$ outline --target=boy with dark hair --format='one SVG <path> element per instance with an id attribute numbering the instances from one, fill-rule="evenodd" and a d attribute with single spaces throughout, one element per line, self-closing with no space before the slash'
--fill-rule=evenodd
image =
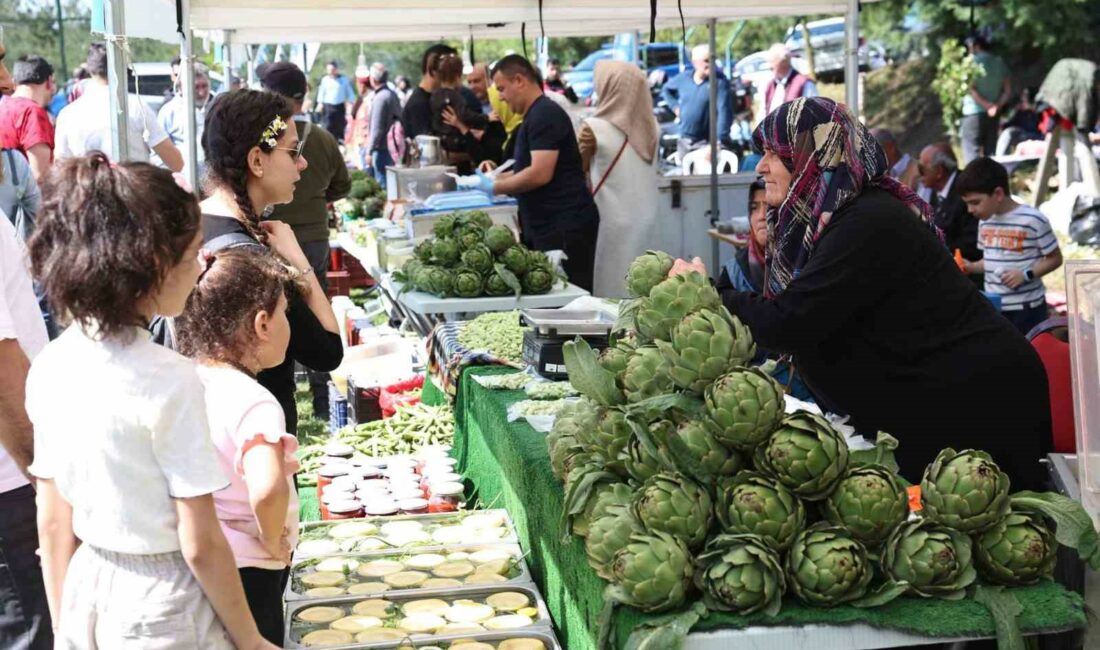
<path id="1" fill-rule="evenodd" d="M 46 109 L 55 91 L 53 67 L 42 57 L 35 55 L 25 55 L 18 58 L 13 66 L 12 74 L 16 87 L 12 96 L 0 104 L 0 147 L 7 149 L 16 149 L 28 159 L 32 173 L 37 180 L 49 169 L 52 159 L 54 144 L 54 128 Z"/>
<path id="2" fill-rule="evenodd" d="M 1046 217 L 1037 209 L 1017 202 L 1010 196 L 1007 169 L 987 156 L 971 161 L 956 180 L 956 186 L 970 213 L 980 220 L 978 246 L 984 253 L 984 259 L 974 262 L 963 260 L 963 270 L 968 273 L 985 273 L 985 291 L 1001 296 L 1003 313 L 1024 335 L 1046 318 L 1045 288 L 1040 278 L 1061 266 L 1063 259 L 1059 246 Z"/>

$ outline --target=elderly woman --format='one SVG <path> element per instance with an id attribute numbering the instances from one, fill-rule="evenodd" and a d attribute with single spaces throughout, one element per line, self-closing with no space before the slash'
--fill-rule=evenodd
<path id="1" fill-rule="evenodd" d="M 619 61 L 600 61 L 595 67 L 594 86 L 599 105 L 593 116 L 585 120 L 579 134 L 579 145 L 582 161 L 600 216 L 595 262 L 593 295 L 604 297 L 625 297 L 623 280 L 631 261 L 652 245 L 657 218 L 658 195 L 655 162 L 660 130 L 651 111 L 639 109 L 652 103 L 645 74 L 636 65 Z"/>
<path id="2" fill-rule="evenodd" d="M 823 98 L 805 98 L 786 103 L 768 116 L 754 132 L 754 146 L 764 152 L 757 169 L 764 179 L 770 232 L 763 295 L 729 288 L 721 292 L 724 304 L 749 327 L 762 347 L 793 356 L 795 367 L 825 410 L 848 415 L 859 432 L 889 431 L 902 442 L 897 457 L 904 477 L 915 481 L 941 448 L 987 450 L 1011 477 L 1014 489 L 1039 488 L 1043 475 L 1039 463 L 1052 438 L 1046 374 L 1035 352 L 956 267 L 931 220 L 929 206 L 890 176 L 883 150 L 844 106 Z"/>

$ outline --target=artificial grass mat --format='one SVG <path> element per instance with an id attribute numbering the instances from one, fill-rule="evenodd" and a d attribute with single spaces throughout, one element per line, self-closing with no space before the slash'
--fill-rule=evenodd
<path id="1" fill-rule="evenodd" d="M 589 567 L 581 539 L 571 536 L 564 540 L 561 525 L 564 487 L 551 473 L 545 435 L 535 431 L 525 421 L 507 423 L 507 405 L 524 398 L 523 391 L 490 391 L 471 379 L 473 374 L 496 374 L 515 371 L 509 368 L 471 367 L 463 373 L 456 395 L 456 432 L 453 455 L 458 459 L 460 472 L 474 484 L 481 507 L 505 507 L 512 517 L 531 570 L 552 615 L 562 646 L 574 650 L 594 648 L 598 634 L 597 621 L 604 602 L 602 596 L 606 583 Z M 906 597 L 880 608 L 862 609 L 847 607 L 820 609 L 806 607 L 788 598 L 781 613 L 773 618 L 715 613 L 700 621 L 693 629 L 706 630 L 722 627 L 742 628 L 754 625 L 862 624 L 933 637 L 993 636 L 993 621 L 985 606 L 970 600 L 952 602 Z M 1033 587 L 1012 589 L 1025 609 L 1019 621 L 1025 633 L 1085 626 L 1084 606 L 1080 596 L 1049 580 Z M 620 608 L 615 618 L 618 647 L 623 647 L 631 629 L 651 616 L 630 608 Z"/>

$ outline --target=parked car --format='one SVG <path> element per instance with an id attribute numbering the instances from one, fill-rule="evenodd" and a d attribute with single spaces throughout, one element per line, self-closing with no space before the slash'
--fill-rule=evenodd
<path id="1" fill-rule="evenodd" d="M 132 64 L 133 72 L 129 77 L 128 84 L 128 92 L 138 94 L 140 99 L 156 113 L 171 94 L 173 87 L 170 64 L 166 62 L 141 62 Z"/>
<path id="2" fill-rule="evenodd" d="M 622 54 L 608 43 L 591 53 L 562 75 L 564 80 L 570 85 L 582 100 L 589 98 L 593 92 L 593 77 L 596 63 L 602 60 L 611 60 Z M 677 50 L 683 46 L 678 43 L 650 43 L 639 46 L 642 67 L 648 75 L 658 72 L 667 80 L 680 73 L 680 58 Z M 692 69 L 688 56 L 685 51 L 684 60 L 686 69 Z"/>
<path id="3" fill-rule="evenodd" d="M 806 23 L 813 51 L 815 72 L 820 81 L 839 81 L 843 78 L 845 63 L 846 24 L 844 17 L 836 17 Z M 884 51 L 881 45 L 870 47 L 860 36 L 858 55 L 860 70 L 867 71 L 885 65 Z M 806 47 L 803 38 L 802 25 L 799 23 L 789 29 L 783 41 L 794 56 L 804 57 Z M 872 56 L 872 50 L 876 50 L 877 56 Z"/>

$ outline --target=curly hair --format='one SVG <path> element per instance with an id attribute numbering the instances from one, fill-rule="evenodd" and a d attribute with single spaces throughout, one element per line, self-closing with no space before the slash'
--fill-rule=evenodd
<path id="1" fill-rule="evenodd" d="M 271 315 L 275 310 L 280 296 L 287 295 L 292 282 L 289 270 L 269 251 L 250 247 L 219 251 L 208 259 L 208 265 L 188 299 L 184 311 L 176 320 L 177 348 L 184 355 L 200 360 L 239 364 L 255 340 L 253 324 L 256 315 L 262 310 Z"/>
<path id="2" fill-rule="evenodd" d="M 274 93 L 242 89 L 219 95 L 212 103 L 206 114 L 202 143 L 205 154 L 207 189 L 225 188 L 233 193 L 239 214 L 238 218 L 251 235 L 261 241 L 265 239 L 259 225 L 261 216 L 256 213 L 247 191 L 248 169 L 248 155 L 254 146 L 268 154 L 272 149 L 270 145 L 261 141 L 263 134 L 277 116 L 290 126 L 294 108 L 287 99 Z"/>
<path id="3" fill-rule="evenodd" d="M 143 316 L 138 313 L 138 300 L 155 292 L 195 239 L 200 227 L 200 211 L 196 198 L 178 185 L 171 172 L 142 162 L 113 163 L 99 151 L 80 157 L 58 161 L 45 178 L 36 229 L 28 244 L 33 270 L 53 308 L 83 326 L 94 325 L 102 336 L 111 337 L 143 324 Z"/>

